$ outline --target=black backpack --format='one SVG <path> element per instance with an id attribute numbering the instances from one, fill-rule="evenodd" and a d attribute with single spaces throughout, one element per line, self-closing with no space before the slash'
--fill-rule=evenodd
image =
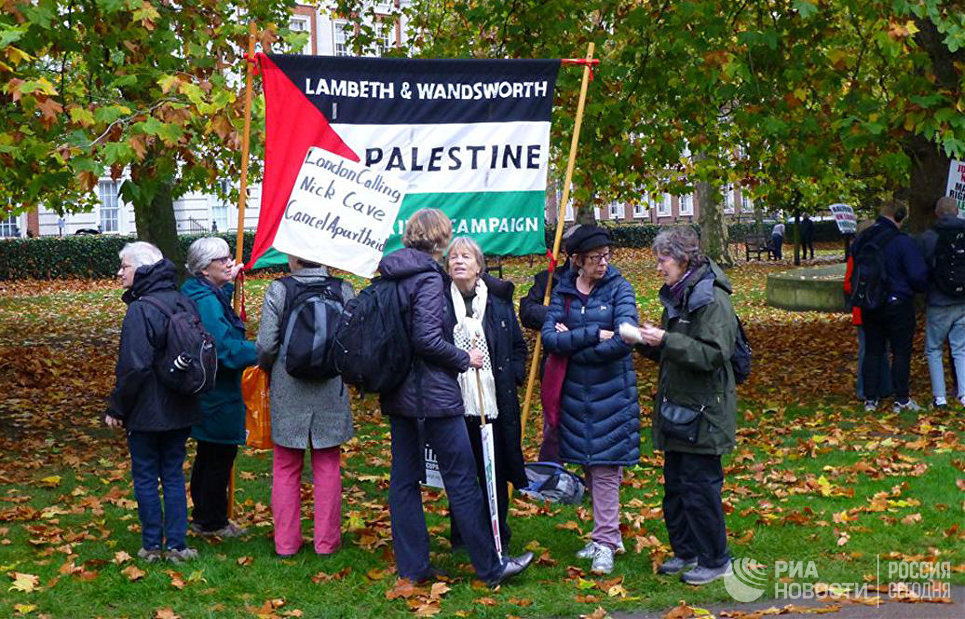
<path id="1" fill-rule="evenodd" d="M 855 244 L 855 249 L 851 283 L 851 304 L 864 310 L 875 310 L 885 306 L 888 289 L 888 279 L 884 248 L 900 233 L 892 228 L 881 231 L 878 225 L 867 231 Z"/>
<path id="2" fill-rule="evenodd" d="M 938 236 L 932 263 L 933 273 L 933 280 L 937 289 L 949 297 L 958 298 L 965 298 L 965 229 L 953 229 L 941 228 L 937 230 Z"/>
<path id="3" fill-rule="evenodd" d="M 364 392 L 387 393 L 396 389 L 404 381 L 413 364 L 413 351 L 401 305 L 396 281 L 377 277 L 353 299 L 347 303 L 337 330 L 334 352 L 335 364 L 345 383 L 355 386 Z"/>
<path id="4" fill-rule="evenodd" d="M 170 308 L 158 299 L 147 296 L 140 298 L 160 311 L 167 317 L 164 349 L 155 357 L 155 368 L 160 382 L 169 389 L 184 395 L 197 395 L 211 390 L 215 384 L 218 362 L 214 339 L 205 329 L 194 305 L 188 298 L 180 294 L 174 308 Z"/>
<path id="5" fill-rule="evenodd" d="M 735 316 L 738 328 L 733 352 L 730 360 L 734 375 L 736 384 L 741 384 L 747 380 L 751 372 L 751 364 L 752 350 L 748 339 L 745 332 L 740 318 Z"/>
<path id="6" fill-rule="evenodd" d="M 315 282 L 301 282 L 290 275 L 279 279 L 286 291 L 286 300 L 280 323 L 283 330 L 281 350 L 285 358 L 285 370 L 293 377 L 306 380 L 327 380 L 339 375 L 332 358 L 335 338 L 335 332 L 344 308 L 341 279 L 327 277 Z"/>

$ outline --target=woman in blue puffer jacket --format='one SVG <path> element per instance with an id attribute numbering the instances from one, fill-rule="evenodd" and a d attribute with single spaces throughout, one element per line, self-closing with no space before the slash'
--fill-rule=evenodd
<path id="1" fill-rule="evenodd" d="M 637 465 L 639 458 L 639 410 L 637 386 L 630 346 L 613 335 L 623 323 L 638 325 L 635 293 L 631 285 L 609 261 L 612 255 L 610 233 L 598 226 L 583 226 L 568 240 L 567 249 L 574 267 L 562 276 L 560 284 L 554 291 L 542 334 L 547 352 L 569 357 L 560 402 L 560 457 L 565 462 L 583 465 L 593 501 L 594 527 L 589 543 L 577 553 L 578 558 L 592 558 L 591 572 L 603 574 L 613 571 L 614 554 L 623 550 L 619 527 L 619 492 L 623 466 Z"/>

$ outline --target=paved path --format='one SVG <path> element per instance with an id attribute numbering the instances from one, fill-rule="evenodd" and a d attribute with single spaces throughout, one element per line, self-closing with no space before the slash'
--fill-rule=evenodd
<path id="1" fill-rule="evenodd" d="M 709 611 L 716 617 L 725 617 L 737 619 L 764 619 L 771 617 L 802 619 L 813 619 L 817 617 L 832 619 L 863 619 L 870 618 L 893 619 L 965 619 L 965 586 L 953 586 L 951 589 L 953 604 L 886 602 L 877 607 L 851 602 L 808 600 L 772 600 L 743 604 L 735 602 L 728 604 L 696 605 Z M 671 609 L 658 612 L 628 613 L 612 613 L 613 619 L 663 619 Z M 789 605 L 811 608 L 811 612 L 766 613 L 760 612 L 772 608 L 782 609 Z M 836 605 L 841 607 L 838 611 L 819 614 L 815 611 Z"/>

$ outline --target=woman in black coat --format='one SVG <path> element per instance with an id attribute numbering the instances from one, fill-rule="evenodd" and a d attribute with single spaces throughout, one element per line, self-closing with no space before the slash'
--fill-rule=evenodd
<path id="1" fill-rule="evenodd" d="M 447 294 L 448 280 L 438 263 L 451 238 L 451 223 L 445 214 L 435 209 L 420 209 L 407 221 L 403 239 L 404 248 L 384 256 L 378 270 L 384 278 L 396 281 L 403 317 L 407 322 L 414 355 L 412 368 L 398 388 L 391 392 L 381 394 L 381 408 L 390 420 L 392 461 L 390 477 L 389 502 L 393 542 L 399 577 L 415 581 L 431 580 L 435 573 L 429 561 L 429 538 L 425 522 L 420 481 L 424 470 L 420 422 L 429 445 L 436 453 L 452 511 L 463 527 L 463 535 L 474 569 L 480 579 L 494 586 L 523 571 L 532 559 L 532 553 L 500 560 L 490 532 L 463 416 L 463 402 L 456 376 L 470 367 L 482 367 L 484 355 L 478 350 L 465 351 L 454 346 L 452 337 L 455 322 Z"/>
<path id="2" fill-rule="evenodd" d="M 520 408 L 517 389 L 525 379 L 527 349 L 513 307 L 513 284 L 484 274 L 484 255 L 476 242 L 468 237 L 458 237 L 449 245 L 448 266 L 451 279 L 450 293 L 457 323 L 453 332 L 454 341 L 459 348 L 467 351 L 477 346 L 484 354 L 483 368 L 460 374 L 459 381 L 466 413 L 466 424 L 475 457 L 480 486 L 487 492 L 482 451 L 481 420 L 482 414 L 492 426 L 494 444 L 494 462 L 500 538 L 503 550 L 509 547 L 511 533 L 506 520 L 508 509 L 508 483 L 523 488 L 527 483 L 521 446 Z M 462 538 L 454 518 L 451 522 L 453 547 L 461 545 Z"/>

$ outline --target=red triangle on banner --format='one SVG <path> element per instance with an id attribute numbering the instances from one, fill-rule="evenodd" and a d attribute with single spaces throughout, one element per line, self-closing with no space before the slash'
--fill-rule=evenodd
<path id="1" fill-rule="evenodd" d="M 262 190 L 260 213 L 253 249 L 246 268 L 252 268 L 262 254 L 271 247 L 299 171 L 309 148 L 314 146 L 355 161 L 361 160 L 331 127 L 327 119 L 292 82 L 284 72 L 264 54 L 259 53 L 266 103 L 265 172 Z"/>

